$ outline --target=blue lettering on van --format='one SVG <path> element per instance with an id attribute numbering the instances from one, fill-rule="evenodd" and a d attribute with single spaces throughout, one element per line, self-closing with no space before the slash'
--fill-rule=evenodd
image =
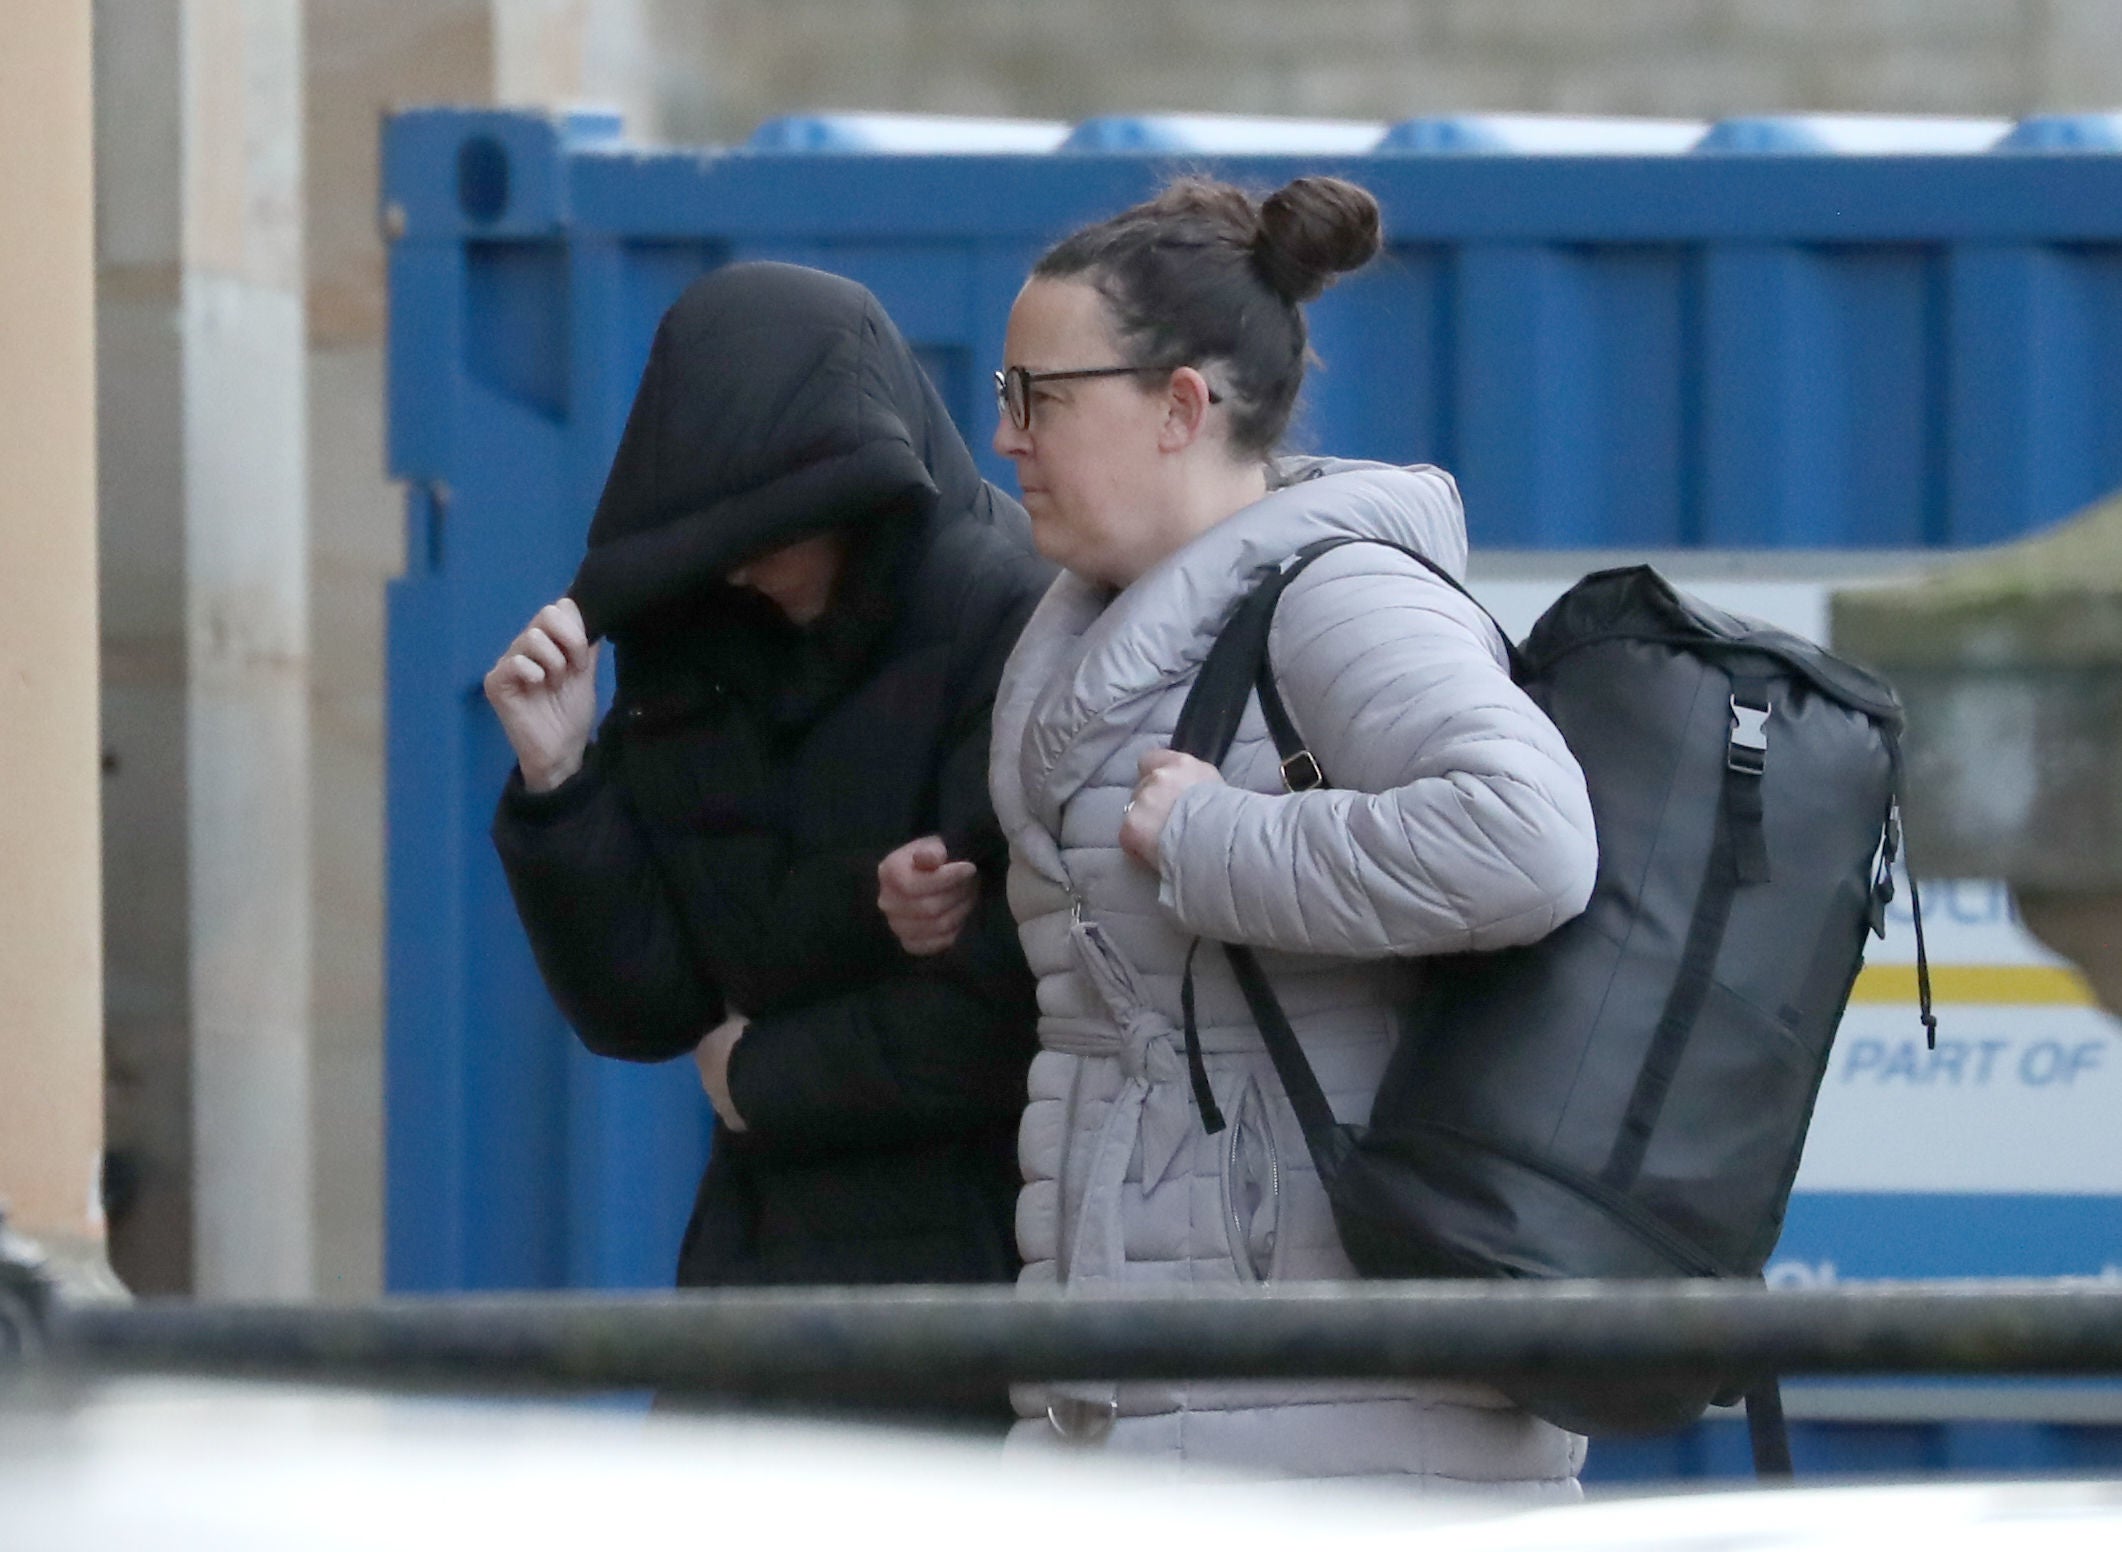
<path id="1" fill-rule="evenodd" d="M 1933 1051 L 1914 1038 L 1894 1041 L 1869 1038 L 1849 1042 L 1842 1064 L 1841 1081 L 1849 1083 L 1867 1078 L 1882 1085 L 1896 1082 L 1957 1087 L 1987 1086 L 1999 1069 L 1999 1059 L 2012 1045 L 2003 1037 L 1978 1040 L 1941 1040 Z M 2077 1072 L 2098 1067 L 2099 1043 L 2075 1049 L 2068 1059 L 2071 1082 Z M 2029 1075 L 2027 1058 L 2022 1057 L 2020 1064 L 2022 1081 L 2056 1082 L 2052 1075 L 2037 1079 Z M 2066 1059 L 2056 1058 L 2054 1064 L 2060 1067 Z"/>
<path id="2" fill-rule="evenodd" d="M 1937 880 L 1920 882 L 1926 917 L 1945 920 L 1959 926 L 1974 927 L 2018 926 L 2020 919 L 2015 900 L 2006 884 L 1989 880 Z M 1907 878 L 1897 868 L 1895 897 L 1886 912 L 1889 922 L 1904 929 L 1913 926 Z"/>
<path id="3" fill-rule="evenodd" d="M 2099 1070 L 2104 1047 L 2101 1041 L 2083 1042 L 2074 1045 L 2055 1040 L 2042 1040 L 2029 1045 L 2021 1055 L 2018 1065 L 2020 1080 L 2031 1087 L 2074 1086 L 2081 1074 Z"/>

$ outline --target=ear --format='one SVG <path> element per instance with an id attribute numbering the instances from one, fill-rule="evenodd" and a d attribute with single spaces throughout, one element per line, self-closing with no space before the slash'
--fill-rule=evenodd
<path id="1" fill-rule="evenodd" d="M 1166 414 L 1159 433 L 1158 446 L 1160 451 L 1170 453 L 1180 452 L 1191 446 L 1203 435 L 1211 403 L 1209 387 L 1203 375 L 1195 367 L 1183 366 L 1173 372 L 1167 389 Z"/>

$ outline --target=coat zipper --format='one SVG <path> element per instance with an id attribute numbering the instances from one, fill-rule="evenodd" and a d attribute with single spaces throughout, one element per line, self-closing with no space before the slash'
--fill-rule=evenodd
<path id="1" fill-rule="evenodd" d="M 1280 1226 L 1280 1193 L 1279 1150 L 1271 1125 L 1269 1103 L 1257 1085 L 1250 1083 L 1234 1109 L 1227 1160 L 1224 1170 L 1224 1191 L 1233 1260 L 1242 1275 L 1249 1271 L 1254 1282 L 1269 1283 Z M 1250 1227 L 1243 1221 L 1239 1196 L 1242 1148 L 1248 1126 L 1257 1128 L 1267 1167 L 1265 1208 L 1271 1225 L 1265 1267 L 1255 1263 Z"/>

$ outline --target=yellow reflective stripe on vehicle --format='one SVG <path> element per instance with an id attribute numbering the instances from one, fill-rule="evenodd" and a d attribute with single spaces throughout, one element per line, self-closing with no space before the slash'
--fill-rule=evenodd
<path id="1" fill-rule="evenodd" d="M 2083 977 L 2069 968 L 2052 966 L 1932 965 L 1930 970 L 1933 998 L 1939 1004 L 2033 1005 L 2097 1006 L 2097 1000 Z M 1882 964 L 1863 967 L 1852 994 L 1851 1003 L 1914 1005 L 1917 1000 L 1917 977 L 1913 965 Z"/>

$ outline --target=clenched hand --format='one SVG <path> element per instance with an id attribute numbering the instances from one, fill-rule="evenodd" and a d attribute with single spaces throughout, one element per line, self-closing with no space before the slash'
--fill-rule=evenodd
<path id="1" fill-rule="evenodd" d="M 580 769 L 595 718 L 597 647 L 589 642 L 580 612 L 572 599 L 564 597 L 544 607 L 508 647 L 483 680 L 485 693 L 496 712 L 530 791 L 543 792 L 557 787 Z"/>
<path id="2" fill-rule="evenodd" d="M 1128 856 L 1152 870 L 1158 867 L 1162 833 L 1180 794 L 1190 787 L 1205 782 L 1221 783 L 1223 779 L 1218 768 L 1192 756 L 1168 749 L 1154 749 L 1145 753 L 1138 764 L 1139 779 L 1123 811 L 1119 843 Z"/>
<path id="3" fill-rule="evenodd" d="M 706 1034 L 696 1048 L 694 1058 L 705 1091 L 720 1123 L 734 1134 L 748 1130 L 746 1123 L 735 1107 L 729 1091 L 728 1071 L 731 1054 L 748 1029 L 748 1018 L 732 1011 L 724 1021 Z"/>
<path id="4" fill-rule="evenodd" d="M 879 865 L 879 907 L 907 953 L 918 956 L 934 955 L 952 946 L 978 900 L 980 881 L 976 866 L 971 861 L 951 860 L 941 837 L 925 836 L 892 851 Z"/>

